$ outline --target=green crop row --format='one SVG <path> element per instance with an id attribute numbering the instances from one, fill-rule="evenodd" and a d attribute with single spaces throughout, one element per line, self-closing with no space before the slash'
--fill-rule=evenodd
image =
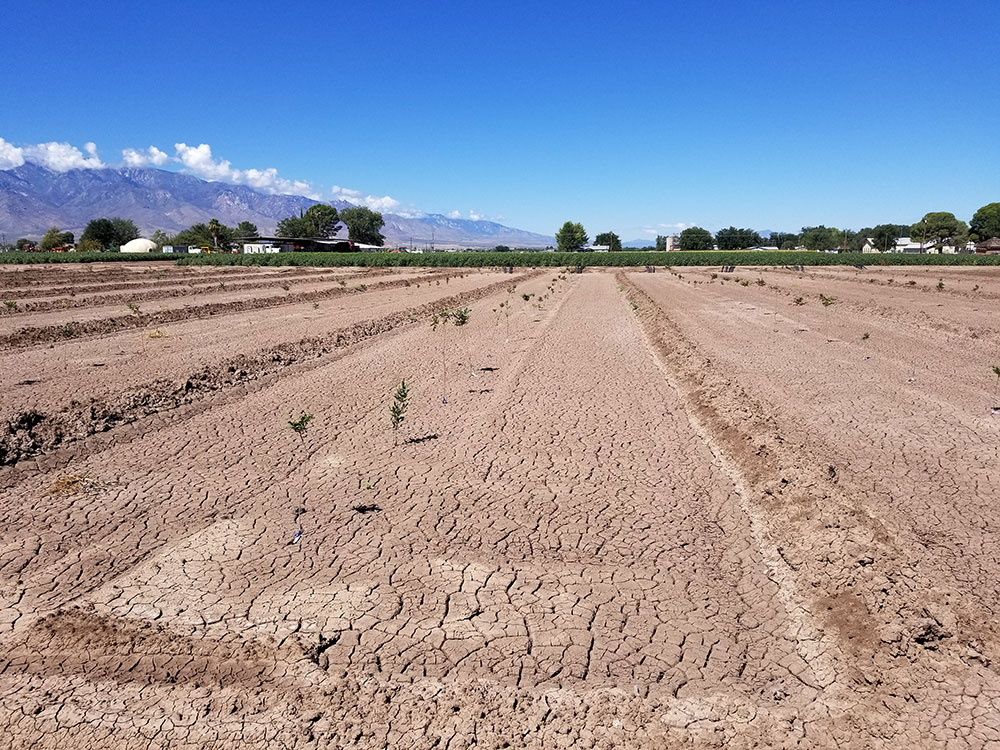
<path id="1" fill-rule="evenodd" d="M 403 253 L 285 253 L 245 255 L 195 255 L 183 257 L 177 261 L 181 265 L 303 266 L 369 266 L 376 267 L 399 266 L 494 267 L 499 266 L 534 267 L 553 266 L 560 267 L 589 266 L 595 267 L 642 266 L 701 266 L 892 265 L 940 266 L 951 265 L 1000 265 L 1000 256 L 974 255 L 930 255 L 845 253 L 837 254 L 791 251 L 772 252 L 752 251 L 658 252 L 623 252 L 610 253 L 508 252 L 474 252 L 409 254 Z"/>
<path id="2" fill-rule="evenodd" d="M 569 267 L 580 266 L 603 267 L 639 266 L 784 266 L 853 265 L 886 266 L 901 265 L 924 266 L 1000 265 L 1000 255 L 863 254 L 857 253 L 834 254 L 797 251 L 766 252 L 762 251 L 637 252 L 623 251 L 612 253 L 506 252 L 447 252 L 416 254 L 380 252 L 368 253 L 306 253 L 181 255 L 170 254 L 70 253 L 0 253 L 0 264 L 174 261 L 179 265 L 246 266 L 358 266 L 381 267 L 401 266 L 480 267 L 514 266 L 519 267 Z"/>

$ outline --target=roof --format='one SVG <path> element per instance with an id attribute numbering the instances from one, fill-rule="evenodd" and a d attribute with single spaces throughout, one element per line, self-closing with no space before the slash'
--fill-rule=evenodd
<path id="1" fill-rule="evenodd" d="M 1000 237 L 993 237 L 977 244 L 976 247 L 978 249 L 1000 249 Z"/>
<path id="2" fill-rule="evenodd" d="M 152 252 L 157 248 L 157 244 L 149 239 L 142 238 L 138 238 L 130 241 L 121 247 L 120 252 Z"/>

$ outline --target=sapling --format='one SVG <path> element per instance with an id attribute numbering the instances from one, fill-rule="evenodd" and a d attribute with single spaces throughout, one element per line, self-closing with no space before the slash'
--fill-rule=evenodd
<path id="1" fill-rule="evenodd" d="M 288 422 L 290 428 L 299 436 L 300 440 L 304 440 L 304 436 L 307 429 L 308 425 L 313 419 L 313 415 L 309 414 L 302 410 L 298 419 L 293 421 Z"/>
<path id="2" fill-rule="evenodd" d="M 18 304 L 17 300 L 4 300 L 4 304 L 7 309 L 12 312 L 17 310 Z"/>
<path id="3" fill-rule="evenodd" d="M 393 402 L 390 407 L 390 418 L 391 424 L 394 434 L 394 442 L 398 443 L 398 430 L 400 426 L 405 419 L 405 415 L 408 405 L 409 395 L 409 391 L 404 378 L 396 390 L 393 396 Z"/>

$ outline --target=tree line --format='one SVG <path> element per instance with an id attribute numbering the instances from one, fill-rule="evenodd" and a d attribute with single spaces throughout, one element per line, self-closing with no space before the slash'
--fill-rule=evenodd
<path id="1" fill-rule="evenodd" d="M 908 237 L 939 253 L 944 246 L 963 247 L 970 241 L 979 242 L 1000 236 L 1000 201 L 980 207 L 967 224 L 949 212 L 929 212 L 913 225 L 883 224 L 856 230 L 822 226 L 804 226 L 799 233 L 773 232 L 766 239 L 754 230 L 730 226 L 713 233 L 702 227 L 685 228 L 675 239 L 675 247 L 681 251 L 736 250 L 767 246 L 785 250 L 803 248 L 813 251 L 831 251 L 860 252 L 870 241 L 874 249 L 886 252 L 893 249 L 900 238 Z M 555 235 L 558 249 L 561 253 L 584 250 L 589 240 L 582 223 L 566 222 Z M 595 237 L 595 244 L 608 246 L 611 251 L 622 250 L 621 240 L 612 232 L 605 232 Z M 658 234 L 654 245 L 638 249 L 665 251 L 670 237 Z"/>
<path id="2" fill-rule="evenodd" d="M 287 217 L 278 222 L 276 236 L 281 238 L 312 239 L 327 239 L 335 236 L 342 226 L 346 226 L 349 240 L 357 243 L 382 246 L 385 239 L 381 232 L 384 222 L 382 214 L 364 207 L 352 207 L 338 211 L 335 207 L 325 204 L 317 204 L 298 214 Z M 228 251 L 245 241 L 259 236 L 258 227 L 250 221 L 243 221 L 231 228 L 213 217 L 208 223 L 197 223 L 173 235 L 158 230 L 149 238 L 160 247 L 168 245 L 207 247 L 217 251 Z M 79 252 L 102 252 L 115 251 L 128 242 L 141 236 L 140 230 L 132 220 L 119 217 L 108 218 L 102 217 L 89 221 L 74 249 Z M 38 243 L 21 237 L 11 246 L 3 248 L 22 252 L 39 250 L 48 251 L 74 248 L 74 234 L 52 226 Z"/>

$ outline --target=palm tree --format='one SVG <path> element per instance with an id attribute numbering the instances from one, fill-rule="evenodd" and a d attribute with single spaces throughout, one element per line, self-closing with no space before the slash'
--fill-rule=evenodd
<path id="1" fill-rule="evenodd" d="M 212 218 L 207 226 L 212 237 L 214 249 L 218 249 L 218 236 L 221 226 L 220 222 L 216 218 Z"/>

